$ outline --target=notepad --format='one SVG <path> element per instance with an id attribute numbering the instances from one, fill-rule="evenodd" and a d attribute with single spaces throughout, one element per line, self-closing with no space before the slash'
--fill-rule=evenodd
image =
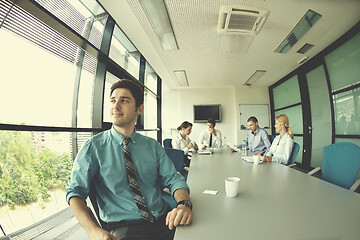
<path id="1" fill-rule="evenodd" d="M 216 138 L 211 149 L 207 149 L 199 151 L 198 154 L 199 155 L 208 155 L 213 154 L 216 141 Z"/>
<path id="2" fill-rule="evenodd" d="M 218 191 L 214 190 L 213 190 L 206 190 L 202 193 L 206 194 L 215 195 L 219 192 Z"/>
<path id="3" fill-rule="evenodd" d="M 241 151 L 242 150 L 238 148 L 232 144 L 228 144 L 226 145 L 232 149 L 237 152 Z"/>

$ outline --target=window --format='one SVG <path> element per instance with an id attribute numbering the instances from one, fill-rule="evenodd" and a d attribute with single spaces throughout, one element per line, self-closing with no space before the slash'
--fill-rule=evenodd
<path id="1" fill-rule="evenodd" d="M 23 5 L 21 1 L 0 0 L 0 50 L 1 54 L 0 63 L 0 144 L 0 190 L 0 223 L 7 234 L 36 223 L 68 207 L 65 198 L 65 187 L 69 179 L 73 160 L 79 150 L 92 135 L 102 129 L 93 127 L 94 116 L 99 116 L 98 106 L 94 106 L 94 98 L 104 91 L 103 120 L 110 122 L 108 107 L 111 84 L 123 75 L 139 79 L 139 64 L 141 55 L 116 25 L 110 49 L 114 61 L 110 61 L 109 56 L 104 56 L 105 61 L 98 63 L 99 48 L 105 42 L 102 38 L 105 31 L 113 32 L 110 25 L 106 26 L 108 15 L 95 0 L 61 0 L 57 1 L 35 0 Z M 155 93 L 158 79 L 154 70 L 148 65 L 145 89 L 152 89 L 146 92 L 145 101 L 149 111 L 143 120 L 149 128 L 156 128 L 157 118 L 157 102 L 160 93 Z M 148 131 L 141 129 L 143 134 L 157 139 L 158 130 Z M 105 79 L 105 88 L 95 88 L 103 79 Z M 110 69 L 115 72 L 111 74 L 103 69 Z M 56 21 L 41 22 L 52 18 Z M 106 72 L 106 76 L 101 75 Z"/>
<path id="2" fill-rule="evenodd" d="M 145 86 L 149 89 L 156 94 L 157 92 L 157 75 L 151 66 L 147 63 L 146 62 L 145 73 Z"/>
<path id="3" fill-rule="evenodd" d="M 359 33 L 338 48 L 332 52 L 325 56 L 325 60 L 329 74 L 331 84 L 332 92 L 334 92 L 353 85 L 360 82 L 360 33 Z"/>
<path id="4" fill-rule="evenodd" d="M 333 101 L 335 117 L 335 127 L 337 135 L 360 135 L 360 118 L 359 120 L 360 112 L 360 88 L 333 95 Z"/>
<path id="5" fill-rule="evenodd" d="M 360 33 L 357 34 L 332 52 L 325 56 L 326 65 L 328 69 L 332 92 L 335 124 L 335 131 L 336 135 L 360 135 L 360 89 L 359 85 L 360 81 Z M 349 141 L 352 141 L 348 138 Z"/>
<path id="6" fill-rule="evenodd" d="M 144 129 L 156 129 L 157 127 L 157 100 L 156 96 L 149 91 L 147 90 L 145 90 L 144 101 L 144 110 L 143 115 L 144 113 Z"/>
<path id="7" fill-rule="evenodd" d="M 132 43 L 128 39 L 119 27 L 115 25 L 114 31 L 111 42 L 110 48 L 109 57 L 113 60 L 128 72 L 135 78 L 139 80 L 140 57 L 140 54 Z"/>

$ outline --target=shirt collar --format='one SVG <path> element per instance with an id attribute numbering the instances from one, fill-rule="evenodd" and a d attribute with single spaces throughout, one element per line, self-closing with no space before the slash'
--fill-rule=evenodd
<path id="1" fill-rule="evenodd" d="M 113 125 L 112 128 L 110 130 L 112 138 L 116 143 L 121 144 L 122 144 L 122 143 L 125 138 L 125 137 L 118 132 L 116 130 Z M 130 139 L 131 139 L 134 144 L 135 142 L 135 141 L 137 134 L 136 129 L 134 129 L 134 131 L 130 137 Z"/>

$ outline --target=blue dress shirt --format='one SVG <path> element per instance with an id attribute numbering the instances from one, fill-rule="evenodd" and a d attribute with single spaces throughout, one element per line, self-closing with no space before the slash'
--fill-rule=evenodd
<path id="1" fill-rule="evenodd" d="M 280 137 L 280 134 L 276 136 L 271 146 L 270 151 L 265 155 L 272 157 L 272 161 L 278 162 L 287 165 L 292 151 L 292 150 L 294 143 L 293 139 L 292 139 L 288 133 L 285 133 L 283 137 Z"/>
<path id="2" fill-rule="evenodd" d="M 88 140 L 79 152 L 74 162 L 72 175 L 66 193 L 66 199 L 68 203 L 70 198 L 75 196 L 81 198 L 85 201 L 88 196 L 91 182 L 93 182 L 96 189 L 96 198 L 99 209 L 100 218 L 106 222 L 114 222 L 124 220 L 138 220 L 142 218 L 134 199 L 133 194 L 128 181 L 125 164 L 122 141 L 125 138 L 112 127 L 112 128 L 97 135 Z M 179 188 L 190 190 L 182 175 L 176 171 L 173 164 L 162 147 L 156 140 L 142 135 L 135 131 L 130 137 L 132 141 L 128 144 L 131 154 L 137 178 L 138 183 L 150 211 L 157 218 L 166 212 L 167 207 L 167 203 L 162 199 L 161 194 L 164 187 L 169 188 L 172 194 Z"/>
<path id="3" fill-rule="evenodd" d="M 271 144 L 269 140 L 268 135 L 266 131 L 260 128 L 258 128 L 256 132 L 249 131 L 244 139 L 246 144 L 249 146 L 250 151 L 254 154 L 259 154 L 263 155 L 267 152 L 269 151 Z M 237 147 L 240 148 L 244 145 L 242 144 Z"/>

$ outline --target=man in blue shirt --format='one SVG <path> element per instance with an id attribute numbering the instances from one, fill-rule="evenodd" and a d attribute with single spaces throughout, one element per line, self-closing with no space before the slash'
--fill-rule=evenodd
<path id="1" fill-rule="evenodd" d="M 246 145 L 249 146 L 251 153 L 255 154 L 259 154 L 263 155 L 270 150 L 271 144 L 269 140 L 267 132 L 259 127 L 258 125 L 258 121 L 256 117 L 253 116 L 249 118 L 247 122 L 250 129 L 250 130 L 247 134 L 244 140 Z M 240 148 L 244 145 L 242 144 L 236 147 Z M 231 151 L 234 151 L 234 149 L 230 148 Z"/>
<path id="2" fill-rule="evenodd" d="M 144 94 L 142 86 L 133 81 L 124 79 L 114 83 L 111 88 L 111 107 L 110 112 L 113 125 L 111 129 L 98 134 L 87 141 L 76 157 L 73 168 L 72 176 L 67 189 L 66 198 L 77 219 L 91 239 L 173 239 L 174 226 L 190 224 L 192 217 L 192 205 L 189 198 L 189 189 L 181 174 L 176 171 L 172 163 L 159 143 L 153 139 L 142 135 L 136 132 L 135 127 L 136 118 L 144 111 L 143 98 Z M 124 154 L 124 143 L 130 152 L 135 178 L 146 206 L 147 212 L 151 216 L 150 220 L 145 220 L 138 204 L 138 199 L 129 183 L 127 168 L 128 168 L 128 155 Z M 96 197 L 100 218 L 107 225 L 106 230 L 99 227 L 92 219 L 85 202 L 89 194 L 91 183 L 95 187 Z M 161 192 L 166 186 L 179 205 L 169 212 L 167 203 L 161 198 Z M 126 138 L 126 143 L 122 142 Z"/>

